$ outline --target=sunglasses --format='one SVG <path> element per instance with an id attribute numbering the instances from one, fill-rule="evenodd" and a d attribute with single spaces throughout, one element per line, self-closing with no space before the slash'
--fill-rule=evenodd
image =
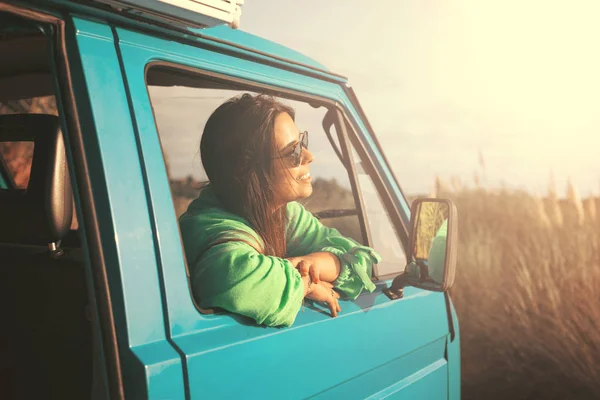
<path id="1" fill-rule="evenodd" d="M 293 147 L 291 154 L 285 156 L 277 157 L 275 158 L 292 158 L 293 162 L 293 167 L 297 167 L 301 164 L 303 148 L 308 150 L 308 133 L 309 132 L 305 131 L 300 134 L 300 139 L 298 143 Z"/>

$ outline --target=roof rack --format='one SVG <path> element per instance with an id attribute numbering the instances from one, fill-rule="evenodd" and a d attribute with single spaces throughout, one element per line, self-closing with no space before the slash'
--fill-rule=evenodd
<path id="1" fill-rule="evenodd" d="M 140 16 L 165 23 L 187 28 L 206 28 L 226 24 L 233 28 L 238 28 L 240 22 L 241 10 L 244 0 L 93 0 L 100 3 L 108 4 L 117 11 L 134 15 Z"/>

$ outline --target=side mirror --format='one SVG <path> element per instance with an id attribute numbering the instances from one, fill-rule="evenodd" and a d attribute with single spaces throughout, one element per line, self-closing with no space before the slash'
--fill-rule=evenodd
<path id="1" fill-rule="evenodd" d="M 457 208 L 449 199 L 416 199 L 411 206 L 410 245 L 408 257 L 408 264 L 403 273 L 395 278 L 390 288 L 385 289 L 384 293 L 391 299 L 402 298 L 404 287 L 408 285 L 432 291 L 446 292 L 454 283 L 456 265 L 458 232 Z"/>

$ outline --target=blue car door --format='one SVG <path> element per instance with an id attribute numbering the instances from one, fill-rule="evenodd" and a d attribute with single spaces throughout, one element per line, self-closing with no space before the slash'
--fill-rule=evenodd
<path id="1" fill-rule="evenodd" d="M 158 261 L 167 336 L 182 357 L 187 395 L 191 398 L 366 398 L 447 399 L 449 390 L 449 371 L 447 357 L 449 322 L 444 294 L 410 288 L 406 289 L 404 298 L 392 302 L 381 292 L 391 280 L 376 281 L 377 289 L 372 293 L 364 293 L 354 301 L 341 301 L 343 312 L 335 319 L 310 307 L 299 314 L 292 328 L 270 328 L 244 323 L 231 314 L 206 314 L 197 309 L 192 299 L 165 159 L 149 93 L 147 77 L 151 68 L 166 67 L 184 74 L 214 76 L 241 84 L 252 83 L 254 88 L 264 85 L 291 93 L 302 93 L 342 104 L 350 119 L 357 121 L 358 135 L 362 135 L 366 147 L 371 142 L 343 88 L 343 79 L 321 73 L 302 73 L 303 67 L 291 67 L 276 58 L 233 47 L 201 37 L 155 37 L 123 27 L 117 27 L 114 31 L 129 96 L 144 174 Z M 240 32 L 233 32 L 228 40 L 242 40 L 246 46 L 270 44 Z M 391 176 L 376 149 L 370 148 L 386 180 Z M 408 218 L 408 209 L 402 197 L 403 207 L 404 219 Z M 276 52 L 283 49 L 272 44 L 271 51 Z M 172 103 L 174 120 L 178 111 Z M 396 183 L 389 181 L 385 184 L 392 188 Z M 405 267 L 397 264 L 396 272 Z"/>

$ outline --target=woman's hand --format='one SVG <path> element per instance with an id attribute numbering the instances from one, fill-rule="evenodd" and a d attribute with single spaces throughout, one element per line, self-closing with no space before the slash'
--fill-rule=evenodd
<path id="1" fill-rule="evenodd" d="M 320 278 L 321 274 L 319 263 L 314 263 L 310 258 L 293 257 L 288 259 L 300 273 L 301 277 L 309 276 L 313 284 L 317 284 L 321 282 Z"/>
<path id="2" fill-rule="evenodd" d="M 301 276 L 305 276 L 309 275 L 314 283 L 318 283 L 322 281 L 331 282 L 335 281 L 339 275 L 341 268 L 341 264 L 338 258 L 334 254 L 327 252 L 316 252 L 303 256 L 287 258 L 300 272 Z"/>
<path id="3" fill-rule="evenodd" d="M 340 295 L 333 290 L 333 285 L 328 282 L 321 281 L 319 284 L 313 283 L 311 287 L 311 291 L 305 297 L 314 301 L 326 303 L 331 313 L 331 317 L 337 317 L 338 313 L 342 311 L 338 301 Z"/>

